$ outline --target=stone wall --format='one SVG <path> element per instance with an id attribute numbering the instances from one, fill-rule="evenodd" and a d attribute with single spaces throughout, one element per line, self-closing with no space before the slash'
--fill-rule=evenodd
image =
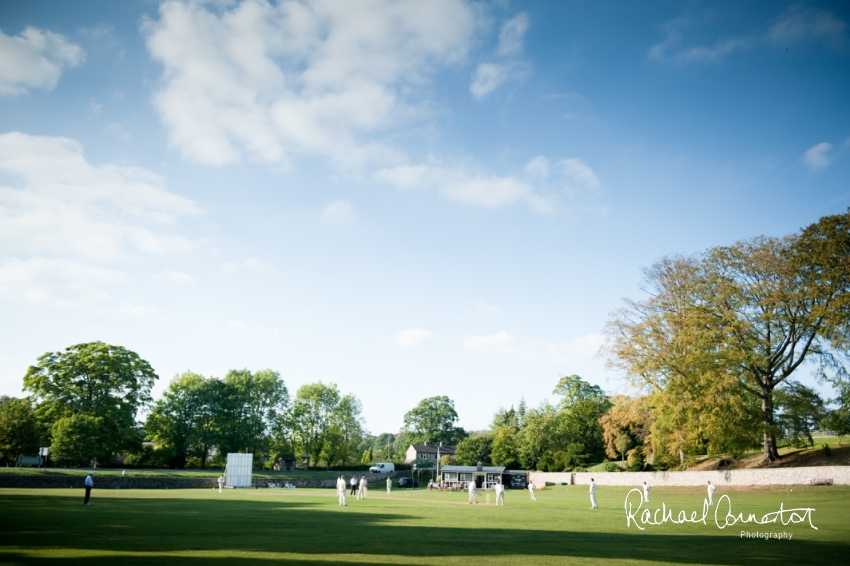
<path id="1" fill-rule="evenodd" d="M 704 471 L 638 472 L 586 472 L 568 473 L 530 472 L 531 480 L 536 483 L 563 483 L 577 485 L 588 485 L 593 477 L 597 485 L 624 486 L 639 486 L 645 481 L 652 486 L 704 486 L 709 481 L 719 486 L 786 485 L 807 485 L 814 479 L 831 479 L 835 485 L 850 485 L 850 466 L 819 466 L 815 467 L 781 468 Z"/>
<path id="2" fill-rule="evenodd" d="M 167 476 L 156 475 L 140 476 L 100 475 L 94 472 L 95 489 L 167 489 L 212 488 L 218 486 L 217 477 Z M 0 488 L 83 488 L 86 473 L 81 471 L 79 475 L 61 474 L 22 474 L 0 473 Z M 271 482 L 283 485 L 288 482 L 299 488 L 335 488 L 336 479 L 288 478 L 281 476 L 273 479 L 252 477 L 252 486 L 266 488 Z M 388 474 L 367 474 L 368 485 L 372 488 L 385 488 L 386 478 L 404 474 L 399 472 Z M 352 473 L 345 474 L 346 481 L 350 480 Z M 358 473 L 358 478 L 364 474 Z"/>

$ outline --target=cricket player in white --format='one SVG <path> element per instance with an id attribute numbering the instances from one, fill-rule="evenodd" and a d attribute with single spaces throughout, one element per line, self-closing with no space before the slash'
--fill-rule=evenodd
<path id="1" fill-rule="evenodd" d="M 593 478 L 591 478 L 590 489 L 589 487 L 590 498 L 592 506 L 592 509 L 597 509 L 596 494 L 596 486 L 595 482 Z"/>
<path id="2" fill-rule="evenodd" d="M 222 475 L 217 479 L 219 490 L 219 494 L 220 492 L 221 494 L 224 481 L 224 476 Z"/>
<path id="3" fill-rule="evenodd" d="M 650 492 L 650 486 L 648 486 L 646 482 L 643 482 L 643 489 L 644 499 L 647 504 L 650 500 L 650 496 L 649 498 Z"/>
<path id="4" fill-rule="evenodd" d="M 356 499 L 358 500 L 366 498 L 367 481 L 364 475 L 359 481 L 359 486 Z"/>
<path id="5" fill-rule="evenodd" d="M 389 476 L 386 481 L 387 494 L 390 494 L 391 492 L 392 480 Z"/>
<path id="6" fill-rule="evenodd" d="M 495 486 L 496 500 L 496 506 L 500 505 L 504 506 L 504 497 L 505 487 L 498 481 Z"/>
<path id="7" fill-rule="evenodd" d="M 346 491 L 347 485 L 344 476 L 340 476 L 340 477 L 337 481 L 336 488 L 337 488 L 339 504 L 341 506 L 346 506 Z"/>
<path id="8" fill-rule="evenodd" d="M 469 503 L 472 504 L 473 502 L 476 504 L 478 503 L 476 493 L 477 495 L 475 483 L 474 481 L 470 481 L 468 490 L 469 494 Z"/>
<path id="9" fill-rule="evenodd" d="M 713 495 L 715 490 L 715 486 L 710 483 L 712 482 L 708 481 L 707 494 L 708 494 L 709 506 L 713 506 Z"/>
<path id="10" fill-rule="evenodd" d="M 535 486 L 533 482 L 530 482 L 528 486 L 529 491 L 530 495 L 532 501 L 536 501 L 535 492 Z"/>

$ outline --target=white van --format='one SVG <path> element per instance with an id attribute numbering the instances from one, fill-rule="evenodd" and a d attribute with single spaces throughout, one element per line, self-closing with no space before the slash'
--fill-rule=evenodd
<path id="1" fill-rule="evenodd" d="M 379 462 L 369 468 L 369 473 L 389 473 L 395 471 L 395 467 L 393 463 L 383 463 Z"/>

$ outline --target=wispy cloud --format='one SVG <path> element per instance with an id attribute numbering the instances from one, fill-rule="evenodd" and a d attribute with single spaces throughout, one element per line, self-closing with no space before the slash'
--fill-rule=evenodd
<path id="1" fill-rule="evenodd" d="M 242 271 L 248 272 L 254 274 L 262 274 L 274 270 L 274 265 L 252 258 L 248 259 L 236 262 L 229 262 L 222 264 L 221 269 L 226 273 L 234 273 Z"/>
<path id="2" fill-rule="evenodd" d="M 552 205 L 546 198 L 536 193 L 530 184 L 515 177 L 477 174 L 471 173 L 460 167 L 452 168 L 429 164 L 428 165 L 402 166 L 381 169 L 375 174 L 376 179 L 401 189 L 429 189 L 434 190 L 443 197 L 449 200 L 489 208 L 499 208 L 520 203 L 524 203 L 536 212 L 546 213 L 552 210 Z"/>
<path id="3" fill-rule="evenodd" d="M 757 29 L 743 35 L 719 38 L 709 45 L 686 45 L 684 31 L 696 24 L 690 17 L 682 16 L 669 22 L 663 27 L 667 35 L 665 40 L 652 46 L 647 53 L 647 58 L 674 65 L 683 65 L 691 63 L 719 63 L 734 52 L 761 46 L 785 46 L 807 42 L 821 42 L 834 46 L 846 44 L 848 24 L 828 11 L 796 5 L 788 9 L 771 24 L 766 31 Z"/>
<path id="4" fill-rule="evenodd" d="M 524 80 L 531 73 L 531 65 L 528 61 L 520 59 L 523 49 L 524 36 L 529 26 L 529 18 L 527 13 L 523 12 L 503 24 L 500 31 L 499 40 L 495 53 L 499 60 L 480 63 L 475 69 L 470 86 L 470 92 L 477 99 L 481 99 L 507 82 Z"/>
<path id="5" fill-rule="evenodd" d="M 803 162 L 813 170 L 817 170 L 822 169 L 829 165 L 831 161 L 831 151 L 833 147 L 830 143 L 822 142 L 812 147 L 805 152 L 802 157 Z"/>
<path id="6" fill-rule="evenodd" d="M 322 212 L 322 217 L 325 221 L 336 224 L 344 224 L 350 222 L 354 216 L 354 206 L 350 201 L 342 199 L 333 202 L 326 206 Z"/>
<path id="7" fill-rule="evenodd" d="M 566 343 L 559 344 L 553 343 L 537 338 L 512 335 L 504 331 L 488 335 L 479 335 L 467 336 L 462 339 L 462 348 L 490 356 L 505 356 L 525 361 L 575 362 L 592 360 L 603 343 L 605 338 L 598 334 L 590 334 L 578 337 Z"/>
<path id="8" fill-rule="evenodd" d="M 396 332 L 394 338 L 397 345 L 404 348 L 407 348 L 419 345 L 432 340 L 438 337 L 435 333 L 421 329 L 415 328 L 401 330 Z"/>
<path id="9" fill-rule="evenodd" d="M 504 313 L 503 309 L 496 305 L 490 304 L 482 300 L 479 300 L 476 305 L 477 309 L 483 312 L 502 315 Z"/>
<path id="10" fill-rule="evenodd" d="M 7 36 L 0 30 L 0 95 L 19 95 L 27 93 L 29 88 L 54 89 L 65 67 L 75 67 L 85 60 L 85 52 L 77 45 L 70 42 L 60 34 L 33 27 L 27 27 L 18 36 Z"/>

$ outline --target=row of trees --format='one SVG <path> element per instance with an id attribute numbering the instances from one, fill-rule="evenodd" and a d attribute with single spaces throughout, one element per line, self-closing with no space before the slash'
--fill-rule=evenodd
<path id="1" fill-rule="evenodd" d="M 610 397 L 577 376 L 562 377 L 554 390 L 558 403 L 498 411 L 490 429 L 470 434 L 460 427 L 452 399 L 444 396 L 426 398 L 404 416 L 404 426 L 396 434 L 365 435 L 358 398 L 342 394 L 334 384 L 313 383 L 300 387 L 292 399 L 278 372 L 233 370 L 220 380 L 188 372 L 176 377 L 156 403 L 150 393 L 157 376 L 149 364 L 132 351 L 98 342 L 73 346 L 62 352 L 44 354 L 23 378 L 28 399 L 0 399 L 0 460 L 8 463 L 18 454 L 32 454 L 38 446 L 50 445 L 55 463 L 80 464 L 130 452 L 139 464 L 205 467 L 211 457 L 233 451 L 252 452 L 260 456 L 306 455 L 306 464 L 331 466 L 380 460 L 402 461 L 410 443 L 457 444 L 456 462 L 463 464 L 483 463 L 549 470 L 575 469 L 608 457 L 626 460 L 635 469 L 649 460 L 657 467 L 683 466 L 697 454 L 739 454 L 760 444 L 765 462 L 779 459 L 778 444 L 784 439 L 797 444 L 812 443 L 811 432 L 817 426 L 843 435 L 850 434 L 850 212 L 825 218 L 785 238 L 758 237 L 690 256 L 667 256 L 644 272 L 646 299 L 629 301 L 613 314 L 606 327 L 608 361 L 640 392 L 635 398 Z M 824 399 L 793 377 L 808 370 L 839 393 L 835 399 Z M 145 424 L 135 422 L 140 410 L 150 408 Z M 144 439 L 152 440 L 158 450 L 140 448 Z"/>
<path id="2" fill-rule="evenodd" d="M 227 452 L 255 453 L 259 462 L 305 454 L 307 467 L 321 462 L 328 466 L 350 463 L 360 457 L 357 448 L 364 435 L 360 401 L 355 396 L 342 394 L 335 384 L 314 383 L 300 387 L 292 400 L 281 376 L 275 371 L 232 370 L 222 379 L 205 377 L 190 371 L 174 378 L 160 399 L 153 401 L 150 392 L 157 377 L 148 362 L 123 347 L 94 342 L 72 346 L 61 352 L 44 354 L 24 377 L 24 388 L 31 396 L 22 399 L 0 398 L 0 463 L 10 464 L 19 454 L 34 455 L 40 446 L 50 446 L 52 462 L 61 465 L 89 465 L 93 460 L 105 463 L 118 454 L 130 454 L 128 463 L 158 467 L 206 467 L 211 460 L 221 461 Z M 136 421 L 137 414 L 146 407 L 150 411 L 144 424 Z"/>

